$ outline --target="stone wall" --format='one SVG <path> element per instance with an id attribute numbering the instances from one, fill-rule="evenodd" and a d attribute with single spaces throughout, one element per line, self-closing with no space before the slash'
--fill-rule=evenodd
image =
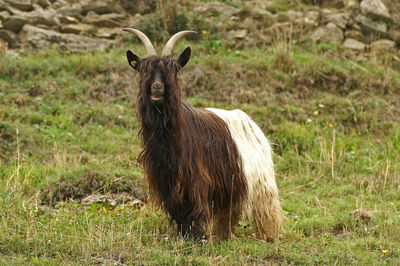
<path id="1" fill-rule="evenodd" d="M 333 42 L 342 43 L 345 48 L 357 51 L 395 49 L 400 43 L 400 34 L 398 30 L 398 26 L 393 20 L 388 8 L 379 0 L 363 0 L 359 5 L 355 2 L 351 2 L 351 8 L 341 11 L 325 9 L 321 10 L 320 15 L 320 25 L 311 35 L 312 39 L 317 42 Z"/>
<path id="2" fill-rule="evenodd" d="M 128 16 L 117 1 L 87 1 L 67 2 L 64 0 L 0 0 L 0 41 L 7 43 L 8 47 L 14 49 L 19 49 L 30 47 L 41 49 L 49 49 L 54 43 L 64 50 L 81 52 L 91 50 L 103 50 L 113 45 L 122 36 L 121 27 L 127 24 L 132 24 L 132 16 Z"/>
<path id="3" fill-rule="evenodd" d="M 213 31 L 223 38 L 231 40 L 237 48 L 272 44 L 275 38 L 281 38 L 282 34 L 287 34 L 287 37 L 308 37 L 317 42 L 333 42 L 341 44 L 347 49 L 357 52 L 367 52 L 372 50 L 389 49 L 396 50 L 400 44 L 400 22 L 393 18 L 398 18 L 400 10 L 389 10 L 381 0 L 335 0 L 334 6 L 332 1 L 316 1 L 316 7 L 301 8 L 297 10 L 281 11 L 269 10 L 267 1 L 253 1 L 242 2 L 249 6 L 241 9 L 219 2 L 188 2 L 187 6 L 183 7 L 185 15 L 190 18 L 202 21 L 201 28 L 194 29 L 204 33 Z M 104 50 L 120 41 L 124 35 L 121 27 L 141 27 L 141 25 L 156 7 L 155 1 L 120 1 L 116 0 L 96 1 L 88 0 L 84 1 L 66 0 L 0 0 L 0 53 L 8 49 L 23 49 L 30 48 L 47 49 L 54 45 L 62 50 L 76 52 L 92 50 Z"/>

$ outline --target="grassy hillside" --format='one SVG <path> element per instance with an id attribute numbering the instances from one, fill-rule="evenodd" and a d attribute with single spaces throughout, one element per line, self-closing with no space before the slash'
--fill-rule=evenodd
<path id="1" fill-rule="evenodd" d="M 141 168 L 136 161 L 141 146 L 137 136 L 138 124 L 135 115 L 137 76 L 127 65 L 124 53 L 127 46 L 143 56 L 144 50 L 141 44 L 128 44 L 105 53 L 75 54 L 61 54 L 55 51 L 33 52 L 17 58 L 0 57 L 0 264 L 74 265 L 101 264 L 314 264 L 397 264 L 400 260 L 400 112 L 400 73 L 396 70 L 398 63 L 391 54 L 381 54 L 361 63 L 347 57 L 345 52 L 335 46 L 283 40 L 270 47 L 247 50 L 231 50 L 229 42 L 204 38 L 191 43 L 193 57 L 181 74 L 184 99 L 196 107 L 241 108 L 255 120 L 273 144 L 278 186 L 287 221 L 284 233 L 276 243 L 265 243 L 254 238 L 254 231 L 246 220 L 242 220 L 234 239 L 220 244 L 209 243 L 203 246 L 179 239 L 163 213 L 149 205 L 124 204 L 133 197 L 145 201 L 147 197 L 147 184 Z M 116 204 L 96 202 L 87 205 L 81 199 L 94 194 L 117 198 Z M 182 50 L 189 42 L 182 41 L 175 50 Z"/>

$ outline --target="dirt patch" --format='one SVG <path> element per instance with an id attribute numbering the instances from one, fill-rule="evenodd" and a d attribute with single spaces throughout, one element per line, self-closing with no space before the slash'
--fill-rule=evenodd
<path id="1" fill-rule="evenodd" d="M 80 201 L 83 205 L 89 205 L 93 203 L 107 203 L 111 205 L 111 206 L 122 205 L 136 206 L 139 208 L 143 206 L 144 202 L 131 196 L 131 195 L 125 192 L 121 192 L 123 193 L 113 194 L 95 194 L 87 196 Z"/>
<path id="2" fill-rule="evenodd" d="M 126 265 L 124 256 L 121 254 L 113 254 L 109 255 L 106 257 L 104 257 L 100 254 L 91 254 L 92 259 L 97 262 L 95 263 L 98 265 Z"/>
<path id="3" fill-rule="evenodd" d="M 356 218 L 361 220 L 366 224 L 367 224 L 371 221 L 372 217 L 372 214 L 370 212 L 363 210 L 359 209 L 353 210 L 355 211 L 350 212 L 350 215 Z"/>
<path id="4" fill-rule="evenodd" d="M 347 225 L 343 224 L 345 223 L 340 222 L 336 224 L 333 228 L 333 233 L 336 235 L 340 235 L 346 233 L 350 231 L 347 226 Z"/>
<path id="5" fill-rule="evenodd" d="M 123 195 L 120 193 L 127 193 L 130 197 L 126 200 L 137 199 L 144 202 L 147 198 L 147 193 L 143 187 L 132 177 L 123 177 L 123 178 L 90 170 L 89 169 L 76 178 L 66 178 L 64 177 L 55 182 L 55 184 L 49 184 L 49 186 L 42 191 L 41 196 L 42 203 L 47 205 L 54 206 L 59 202 L 72 199 L 73 200 L 81 201 L 90 195 L 99 194 L 104 194 L 113 195 L 111 198 L 114 202 L 123 198 L 117 197 L 115 195 Z M 107 201 L 107 198 L 102 199 Z"/>

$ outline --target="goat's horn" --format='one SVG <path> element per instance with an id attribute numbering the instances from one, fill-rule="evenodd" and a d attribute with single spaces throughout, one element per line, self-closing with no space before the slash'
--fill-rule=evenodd
<path id="1" fill-rule="evenodd" d="M 176 42 L 181 38 L 186 35 L 192 34 L 196 34 L 198 32 L 187 30 L 185 31 L 181 31 L 175 34 L 169 39 L 164 48 L 162 52 L 162 56 L 170 56 L 173 48 Z"/>
<path id="2" fill-rule="evenodd" d="M 155 49 L 150 40 L 144 33 L 136 29 L 130 28 L 123 28 L 123 31 L 125 31 L 133 33 L 137 35 L 145 46 L 145 47 L 147 51 L 147 56 L 157 55 Z"/>

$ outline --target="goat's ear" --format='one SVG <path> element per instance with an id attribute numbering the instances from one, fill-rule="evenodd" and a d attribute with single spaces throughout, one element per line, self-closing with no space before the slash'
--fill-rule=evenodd
<path id="1" fill-rule="evenodd" d="M 189 60 L 190 58 L 191 53 L 191 49 L 192 48 L 188 47 L 179 55 L 178 60 L 178 64 L 182 67 L 184 67 Z"/>
<path id="2" fill-rule="evenodd" d="M 138 67 L 141 61 L 140 58 L 129 50 L 126 53 L 127 59 L 130 66 L 136 70 L 137 70 Z"/>

